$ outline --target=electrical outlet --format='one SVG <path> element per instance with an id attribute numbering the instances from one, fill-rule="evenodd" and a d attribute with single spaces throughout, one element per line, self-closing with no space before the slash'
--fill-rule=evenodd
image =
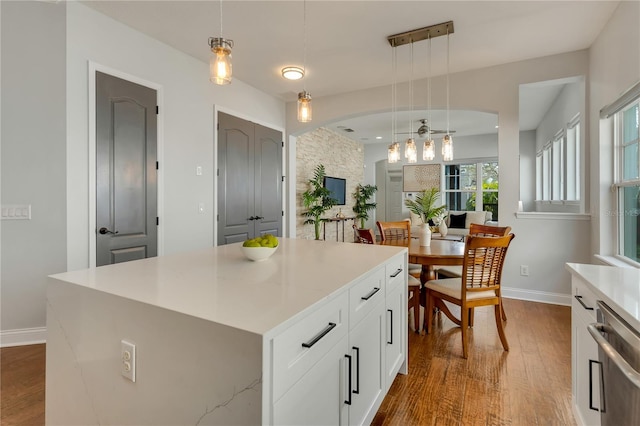
<path id="1" fill-rule="evenodd" d="M 134 344 L 123 340 L 121 342 L 121 374 L 126 378 L 134 382 L 136 381 L 136 348 Z"/>
<path id="2" fill-rule="evenodd" d="M 527 265 L 521 265 L 520 268 L 520 275 L 523 276 L 529 276 L 529 266 Z"/>

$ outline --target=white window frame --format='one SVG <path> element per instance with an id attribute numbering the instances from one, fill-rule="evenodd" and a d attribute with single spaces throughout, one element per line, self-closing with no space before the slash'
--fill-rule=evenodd
<path id="1" fill-rule="evenodd" d="M 476 197 L 476 202 L 475 211 L 484 211 L 483 200 L 483 192 L 497 192 L 499 195 L 499 190 L 488 190 L 484 191 L 482 187 L 483 177 L 483 165 L 489 163 L 494 163 L 498 164 L 498 158 L 484 158 L 486 159 L 470 160 L 462 160 L 458 162 L 446 164 L 442 169 L 443 177 L 443 187 L 441 190 L 443 198 L 443 201 L 446 205 L 448 193 L 466 193 L 471 194 L 475 193 Z M 475 163 L 476 169 L 476 186 L 474 190 L 468 189 L 446 189 L 446 166 L 455 166 L 470 165 Z"/>

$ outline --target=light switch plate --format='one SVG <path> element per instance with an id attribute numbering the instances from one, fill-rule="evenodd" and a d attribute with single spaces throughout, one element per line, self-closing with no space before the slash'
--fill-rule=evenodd
<path id="1" fill-rule="evenodd" d="M 1 205 L 1 220 L 31 220 L 31 205 Z"/>

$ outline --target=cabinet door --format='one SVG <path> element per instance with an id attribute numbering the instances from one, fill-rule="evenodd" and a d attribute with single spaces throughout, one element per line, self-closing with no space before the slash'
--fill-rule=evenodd
<path id="1" fill-rule="evenodd" d="M 399 287 L 387 296 L 385 314 L 385 338 L 383 342 L 385 349 L 385 393 L 388 391 L 404 361 L 406 352 L 407 326 L 406 311 L 407 297 L 402 287 Z"/>
<path id="2" fill-rule="evenodd" d="M 350 390 L 352 403 L 349 408 L 349 425 L 370 424 L 383 399 L 384 374 L 382 369 L 383 361 L 383 347 L 382 342 L 385 332 L 384 303 L 379 303 L 369 313 L 350 333 L 349 354 L 352 358 L 353 363 L 351 381 L 352 386 Z"/>
<path id="3" fill-rule="evenodd" d="M 347 367 L 345 355 L 348 351 L 348 337 L 345 336 L 316 364 L 274 404 L 272 424 L 277 425 L 347 425 L 348 407 L 345 403 L 346 397 Z"/>
<path id="4" fill-rule="evenodd" d="M 600 412 L 591 408 L 600 408 L 600 366 L 597 362 L 599 357 L 597 345 L 586 328 L 590 322 L 595 322 L 593 311 L 587 310 L 574 298 L 572 305 L 572 323 L 573 355 L 572 353 L 574 388 L 574 401 L 579 418 L 575 420 L 586 425 L 600 425 Z M 587 295 L 584 299 L 586 306 L 595 308 L 593 302 Z"/>

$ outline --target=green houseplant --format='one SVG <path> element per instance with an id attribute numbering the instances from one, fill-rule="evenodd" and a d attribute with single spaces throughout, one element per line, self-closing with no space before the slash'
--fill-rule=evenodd
<path id="1" fill-rule="evenodd" d="M 422 231 L 419 237 L 421 246 L 430 246 L 431 234 L 428 225 L 429 221 L 440 217 L 446 209 L 445 205 L 437 206 L 440 196 L 439 188 L 433 187 L 432 188 L 426 189 L 421 193 L 415 197 L 415 200 L 409 199 L 405 199 L 405 204 L 410 211 L 420 217 L 423 223 L 422 227 Z"/>
<path id="2" fill-rule="evenodd" d="M 360 229 L 364 229 L 365 225 L 365 221 L 369 219 L 368 212 L 376 207 L 376 202 L 368 202 L 377 190 L 377 186 L 373 185 L 364 185 L 358 184 L 353 195 L 355 202 L 353 210 L 356 215 L 356 220 L 360 220 Z"/>
<path id="3" fill-rule="evenodd" d="M 302 194 L 302 200 L 306 211 L 301 214 L 307 218 L 303 224 L 313 224 L 315 232 L 315 239 L 320 241 L 320 224 L 326 220 L 320 217 L 337 204 L 337 200 L 331 197 L 330 191 L 324 187 L 325 168 L 321 163 L 315 168 L 313 178 L 308 181 L 310 188 Z"/>

